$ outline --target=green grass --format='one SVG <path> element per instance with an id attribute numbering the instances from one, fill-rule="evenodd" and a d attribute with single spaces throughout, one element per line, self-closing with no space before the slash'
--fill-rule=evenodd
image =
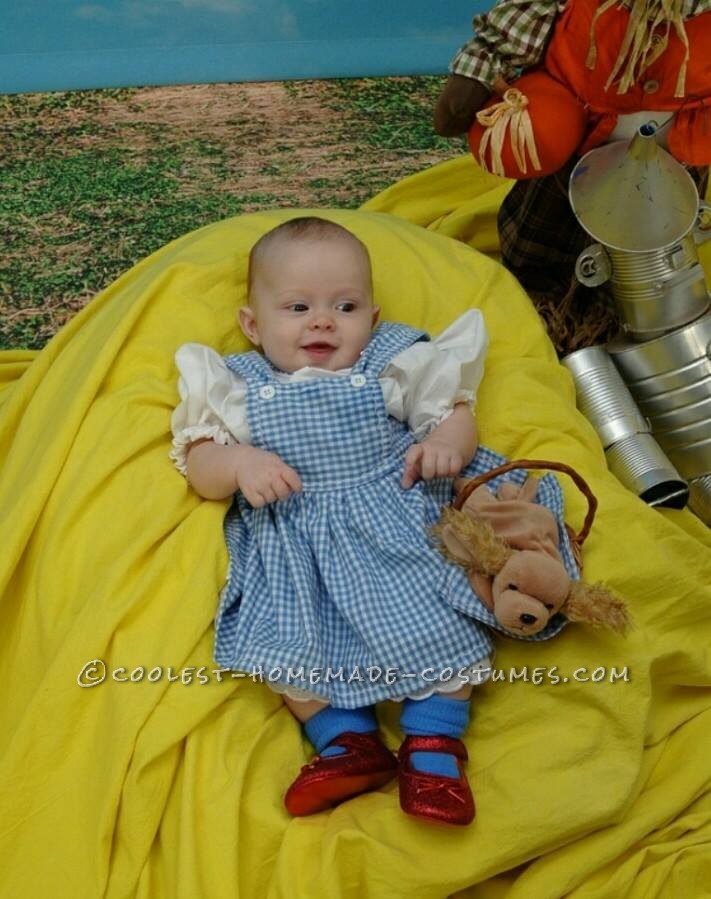
<path id="1" fill-rule="evenodd" d="M 166 113 L 149 89 L 90 91 L 0 97 L 0 220 L 4 249 L 0 262 L 0 347 L 39 348 L 95 294 L 139 260 L 179 236 L 214 221 L 245 212 L 281 206 L 354 208 L 399 178 L 462 152 L 464 145 L 437 137 L 431 127 L 431 112 L 443 78 L 399 78 L 290 83 L 270 88 L 287 101 L 274 112 L 235 102 L 217 126 L 202 126 L 200 104 L 193 113 L 188 107 L 192 99 L 205 103 L 220 86 L 185 89 L 186 112 L 181 119 L 181 101 Z M 232 85 L 230 98 L 244 88 Z M 272 136 L 260 145 L 261 132 Z M 283 123 L 268 116 L 284 115 Z"/>
<path id="2" fill-rule="evenodd" d="M 346 107 L 356 113 L 345 125 L 345 133 L 381 150 L 392 151 L 441 150 L 445 152 L 451 151 L 452 142 L 436 135 L 431 124 L 431 111 L 442 88 L 443 80 L 437 76 L 405 79 L 375 79 L 341 80 L 334 82 L 333 100 L 334 108 Z M 366 121 L 368 126 L 361 130 L 361 121 Z"/>
<path id="3" fill-rule="evenodd" d="M 187 232 L 214 221 L 260 207 L 279 205 L 279 197 L 272 194 L 228 194 L 215 192 L 195 197 L 180 196 L 180 180 L 195 177 L 193 148 L 170 147 L 142 159 L 128 149 L 87 150 L 75 156 L 29 157 L 6 167 L 3 173 L 3 208 L 0 223 L 7 235 L 3 257 L 9 264 L 0 264 L 0 298 L 5 299 L 6 291 L 17 300 L 13 312 L 45 305 L 53 298 L 85 297 L 97 292 L 140 259 Z M 40 348 L 54 332 L 52 320 L 40 313 L 4 319 L 1 338 L 3 347 Z M 36 225 L 47 222 L 42 238 L 46 255 L 39 259 L 25 252 L 36 238 Z M 57 264 L 52 256 L 66 259 L 68 250 L 70 264 Z M 62 247 L 65 254 L 52 253 Z M 75 254 L 71 247 L 82 247 Z"/>

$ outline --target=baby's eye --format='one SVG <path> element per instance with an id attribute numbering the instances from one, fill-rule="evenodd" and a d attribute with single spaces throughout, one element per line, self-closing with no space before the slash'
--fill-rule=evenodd
<path id="1" fill-rule="evenodd" d="M 309 308 L 303 303 L 291 303 L 287 308 L 291 311 L 298 312 L 302 312 L 307 310 Z"/>
<path id="2" fill-rule="evenodd" d="M 351 312 L 355 310 L 356 306 L 355 302 L 349 301 L 344 301 L 337 306 L 337 309 L 344 312 Z"/>

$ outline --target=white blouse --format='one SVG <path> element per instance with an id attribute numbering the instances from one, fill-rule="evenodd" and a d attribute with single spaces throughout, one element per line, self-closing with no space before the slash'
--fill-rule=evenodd
<path id="1" fill-rule="evenodd" d="M 431 341 L 419 341 L 397 355 L 385 367 L 379 377 L 387 412 L 396 419 L 407 422 L 419 442 L 442 421 L 450 415 L 455 403 L 464 402 L 475 405 L 477 390 L 483 375 L 488 338 L 482 314 L 477 310 L 468 310 Z M 246 384 L 243 378 L 230 370 L 217 352 L 204 344 L 186 343 L 177 350 L 175 360 L 180 374 L 178 388 L 181 399 L 172 416 L 173 448 L 169 456 L 183 475 L 187 475 L 186 454 L 191 443 L 202 438 L 209 438 L 222 445 L 251 442 L 247 419 Z M 322 377 L 349 377 L 351 368 L 333 371 L 312 367 L 305 367 L 293 373 L 274 372 L 274 376 L 283 383 Z"/>

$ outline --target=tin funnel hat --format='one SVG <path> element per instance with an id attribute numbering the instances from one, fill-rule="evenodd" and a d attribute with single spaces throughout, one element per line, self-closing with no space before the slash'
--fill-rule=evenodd
<path id="1" fill-rule="evenodd" d="M 572 207 L 582 227 L 599 243 L 622 251 L 643 252 L 668 246 L 678 241 L 688 233 L 695 224 L 698 212 L 698 193 L 690 174 L 672 156 L 657 144 L 655 137 L 656 127 L 652 123 L 641 126 L 632 140 L 614 142 L 592 150 L 579 160 L 570 177 L 569 196 Z"/>

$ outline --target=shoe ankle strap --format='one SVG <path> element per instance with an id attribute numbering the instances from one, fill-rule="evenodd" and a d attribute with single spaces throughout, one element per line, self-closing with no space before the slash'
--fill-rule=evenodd
<path id="1" fill-rule="evenodd" d="M 420 736 L 412 735 L 406 737 L 398 752 L 398 756 L 400 760 L 411 753 L 420 751 L 429 752 L 439 752 L 453 755 L 462 760 L 468 760 L 468 755 L 466 747 L 462 741 L 458 739 L 440 735 L 430 735 Z"/>
<path id="2" fill-rule="evenodd" d="M 350 748 L 358 748 L 362 747 L 364 743 L 371 744 L 374 738 L 380 742 L 380 735 L 378 730 L 365 732 L 345 731 L 332 740 L 328 745 L 338 745 Z"/>

